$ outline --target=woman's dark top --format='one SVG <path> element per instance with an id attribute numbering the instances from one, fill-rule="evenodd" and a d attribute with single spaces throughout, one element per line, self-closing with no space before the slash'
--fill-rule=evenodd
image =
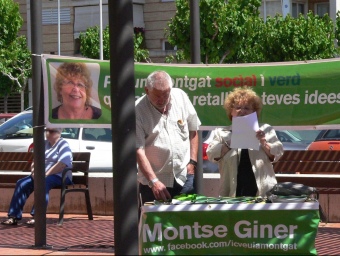
<path id="1" fill-rule="evenodd" d="M 256 180 L 253 172 L 252 167 L 249 156 L 248 149 L 242 149 L 241 152 L 240 162 L 239 162 L 237 178 L 237 186 L 236 195 L 237 197 L 244 196 L 248 196 L 252 197 L 256 196 L 258 188 L 257 187 Z"/>
<path id="2" fill-rule="evenodd" d="M 101 116 L 102 112 L 101 109 L 98 108 L 91 105 L 89 106 L 92 110 L 93 114 L 91 119 L 97 119 Z M 55 119 L 59 119 L 58 116 L 58 111 L 60 107 L 59 105 L 58 107 L 57 107 L 53 109 L 52 110 L 52 118 Z"/>

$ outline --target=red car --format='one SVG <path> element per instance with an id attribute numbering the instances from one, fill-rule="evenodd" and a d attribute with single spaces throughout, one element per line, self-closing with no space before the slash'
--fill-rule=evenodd
<path id="1" fill-rule="evenodd" d="M 321 130 L 320 132 L 314 141 L 308 146 L 307 150 L 340 150 L 340 130 Z"/>
<path id="2" fill-rule="evenodd" d="M 214 135 L 213 130 L 204 130 L 202 133 L 202 137 L 203 141 L 202 145 L 203 157 L 203 173 L 218 173 L 218 165 L 215 163 L 209 161 L 206 152 L 208 146 L 211 140 L 213 139 Z"/>

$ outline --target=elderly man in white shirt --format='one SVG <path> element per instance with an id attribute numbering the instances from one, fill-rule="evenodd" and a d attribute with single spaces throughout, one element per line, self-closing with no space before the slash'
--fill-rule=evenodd
<path id="1" fill-rule="evenodd" d="M 193 106 L 185 92 L 177 88 L 172 88 L 172 80 L 168 73 L 161 71 L 155 71 L 148 76 L 145 89 L 146 95 L 138 99 L 135 104 L 136 112 L 136 129 L 137 139 L 136 143 L 137 155 L 138 173 L 139 191 L 143 203 L 155 200 L 169 201 L 176 195 L 183 193 L 193 193 L 194 174 L 197 164 L 198 140 L 198 135 L 197 131 L 201 123 Z"/>

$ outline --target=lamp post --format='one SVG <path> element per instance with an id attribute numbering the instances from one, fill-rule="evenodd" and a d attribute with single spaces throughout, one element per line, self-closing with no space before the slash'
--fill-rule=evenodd
<path id="1" fill-rule="evenodd" d="M 99 7 L 100 11 L 99 9 L 100 15 L 100 60 L 103 60 L 103 31 L 102 16 L 102 0 L 100 0 L 99 3 L 100 6 Z"/>

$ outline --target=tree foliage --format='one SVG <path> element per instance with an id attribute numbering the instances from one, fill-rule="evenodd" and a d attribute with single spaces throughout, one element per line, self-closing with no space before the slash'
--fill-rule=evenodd
<path id="1" fill-rule="evenodd" d="M 80 50 L 83 56 L 94 59 L 100 59 L 100 30 L 99 26 L 95 26 L 87 28 L 86 32 L 81 32 L 79 36 L 80 42 Z M 103 31 L 103 58 L 104 60 L 108 60 L 110 58 L 109 45 L 110 44 L 109 39 L 109 27 L 107 26 Z"/>
<path id="2" fill-rule="evenodd" d="M 234 45 L 238 45 L 248 34 L 247 28 L 251 29 L 251 20 L 259 19 L 259 13 L 258 8 L 261 4 L 261 0 L 231 0 L 227 1 L 211 0 L 208 0 L 199 2 L 200 14 L 200 33 L 201 59 L 203 63 L 224 63 L 231 55 L 235 54 L 235 49 Z M 168 24 L 169 28 L 166 32 L 170 44 L 175 45 L 183 51 L 183 55 L 186 60 L 190 60 L 190 10 L 189 1 L 185 0 L 176 0 L 176 6 L 177 10 L 175 15 Z"/>
<path id="3" fill-rule="evenodd" d="M 340 39 L 340 11 L 338 11 L 336 15 L 336 22 L 335 33 L 335 37 L 339 45 Z"/>
<path id="4" fill-rule="evenodd" d="M 208 0 L 199 2 L 200 14 L 200 29 L 201 61 L 206 64 L 211 63 L 246 63 L 308 60 L 330 58 L 336 56 L 337 52 L 334 44 L 335 40 L 335 30 L 333 22 L 328 15 L 321 17 L 310 12 L 305 16 L 301 15 L 295 19 L 288 15 L 284 18 L 278 14 L 274 17 L 268 17 L 266 22 L 260 17 L 258 9 L 261 5 L 261 0 L 231 0 L 227 1 L 213 0 Z M 168 37 L 168 41 L 182 51 L 181 53 L 185 60 L 190 61 L 190 16 L 189 1 L 183 0 L 176 0 L 176 6 L 177 10 L 175 16 L 170 20 L 166 33 Z M 168 61 L 176 59 L 178 62 L 179 57 L 174 58 L 168 57 Z"/>
<path id="5" fill-rule="evenodd" d="M 145 47 L 145 42 L 144 35 L 140 32 L 134 34 L 134 61 L 137 62 L 151 62 L 150 58 L 149 57 L 149 52 Z"/>
<path id="6" fill-rule="evenodd" d="M 27 80 L 31 73 L 31 58 L 29 50 L 27 48 L 26 37 L 17 35 L 22 25 L 22 19 L 19 12 L 19 5 L 11 0 L 0 0 L 0 95 L 4 96 L 14 92 L 19 92 L 24 90 L 27 84 Z"/>
<path id="7" fill-rule="evenodd" d="M 268 18 L 266 23 L 263 44 L 263 49 L 264 59 L 270 61 L 291 61 L 310 60 L 332 58 L 336 55 L 334 27 L 333 22 L 327 14 L 321 17 L 310 12 L 306 16 L 306 17 L 300 14 L 298 18 L 292 18 L 288 14 L 284 20 L 279 14 L 272 18 Z"/>
<path id="8" fill-rule="evenodd" d="M 98 25 L 93 27 L 89 27 L 85 32 L 80 33 L 80 45 L 81 43 L 80 50 L 82 55 L 89 58 L 96 59 L 100 58 L 100 41 L 99 37 L 100 29 Z M 149 57 L 149 51 L 145 49 L 143 31 L 135 27 L 134 40 L 134 60 L 137 62 L 150 62 Z M 103 30 L 103 60 L 110 60 L 109 44 L 110 46 L 109 35 L 109 26 L 105 26 L 107 27 Z"/>
<path id="9" fill-rule="evenodd" d="M 3 48 L 5 47 L 13 41 L 14 41 L 17 35 L 17 33 L 22 25 L 22 19 L 19 13 L 19 5 L 15 3 L 11 0 L 0 0 L 0 47 Z"/>

